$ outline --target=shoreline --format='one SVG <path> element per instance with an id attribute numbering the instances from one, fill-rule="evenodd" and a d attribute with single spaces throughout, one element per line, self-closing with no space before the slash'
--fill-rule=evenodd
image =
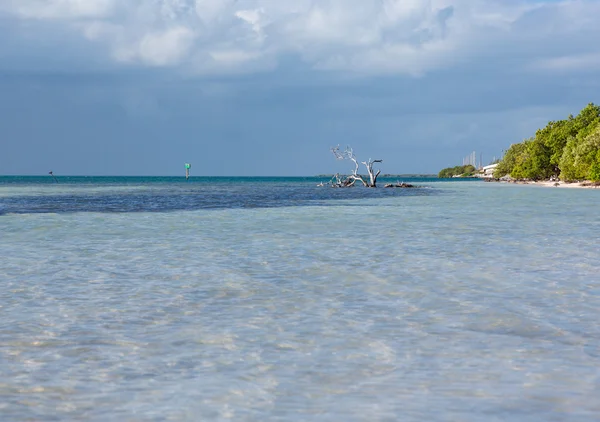
<path id="1" fill-rule="evenodd" d="M 600 182 L 585 181 L 577 182 L 554 181 L 550 180 L 539 181 L 517 180 L 490 180 L 498 183 L 521 184 L 525 184 L 546 187 L 569 188 L 594 189 L 600 188 Z"/>

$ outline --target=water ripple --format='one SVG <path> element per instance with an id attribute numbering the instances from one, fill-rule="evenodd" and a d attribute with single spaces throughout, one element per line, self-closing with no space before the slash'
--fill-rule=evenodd
<path id="1" fill-rule="evenodd" d="M 560 192 L 516 186 L 448 184 L 429 195 L 397 193 L 382 197 L 355 198 L 305 206 L 123 213 L 79 212 L 4 215 L 0 221 L 0 407 L 2 421 L 41 420 L 279 420 L 358 421 L 384 420 L 431 421 L 557 420 L 596 421 L 600 416 L 600 290 L 597 251 L 600 226 L 594 222 L 596 191 Z M 549 194 L 561 213 L 544 212 Z M 490 203 L 499 209 L 490 215 Z"/>

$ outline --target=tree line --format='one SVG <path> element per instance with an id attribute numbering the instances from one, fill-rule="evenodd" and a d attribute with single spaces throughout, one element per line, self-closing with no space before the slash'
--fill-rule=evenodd
<path id="1" fill-rule="evenodd" d="M 438 173 L 438 178 L 450 178 L 455 176 L 468 177 L 474 176 L 476 172 L 476 168 L 472 165 L 468 165 L 451 167 L 443 169 Z"/>
<path id="2" fill-rule="evenodd" d="M 518 179 L 543 180 L 555 177 L 565 181 L 584 180 L 600 181 L 600 106 L 590 103 L 575 117 L 571 115 L 566 120 L 552 121 L 544 128 L 538 130 L 534 136 L 520 143 L 512 144 L 505 154 L 495 170 L 494 177 L 498 178 L 508 175 L 513 178 Z"/>

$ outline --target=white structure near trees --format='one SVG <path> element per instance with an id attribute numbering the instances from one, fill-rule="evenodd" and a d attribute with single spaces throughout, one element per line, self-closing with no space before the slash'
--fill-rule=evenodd
<path id="1" fill-rule="evenodd" d="M 480 177 L 487 178 L 493 178 L 493 175 L 495 170 L 498 165 L 497 162 L 496 164 L 492 164 L 487 166 L 485 166 L 482 168 L 482 172 L 480 173 Z"/>

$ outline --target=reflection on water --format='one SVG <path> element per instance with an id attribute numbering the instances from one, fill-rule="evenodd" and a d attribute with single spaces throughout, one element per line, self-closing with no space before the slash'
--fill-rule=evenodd
<path id="1" fill-rule="evenodd" d="M 463 183 L 430 184 L 430 192 L 350 193 L 351 199 L 338 197 L 299 199 L 291 193 L 281 201 L 302 206 L 192 208 L 188 211 L 119 213 L 96 212 L 8 213 L 0 217 L 0 410 L 3 420 L 353 420 L 528 421 L 559 420 L 596 421 L 600 416 L 600 299 L 598 249 L 600 223 L 595 217 L 597 190 L 557 190 L 523 186 Z M 94 195 L 83 189 L 70 197 L 86 198 L 83 205 L 112 195 L 134 203 L 140 190 L 155 204 L 187 187 L 133 188 L 117 194 L 111 188 Z M 260 194 L 277 203 L 278 184 L 266 181 Z M 313 184 L 305 181 L 286 190 L 314 191 Z M 31 195 L 26 205 L 33 208 L 36 198 L 47 195 Z M 234 188 L 224 196 L 244 193 Z M 334 190 L 338 196 L 349 190 Z"/>

